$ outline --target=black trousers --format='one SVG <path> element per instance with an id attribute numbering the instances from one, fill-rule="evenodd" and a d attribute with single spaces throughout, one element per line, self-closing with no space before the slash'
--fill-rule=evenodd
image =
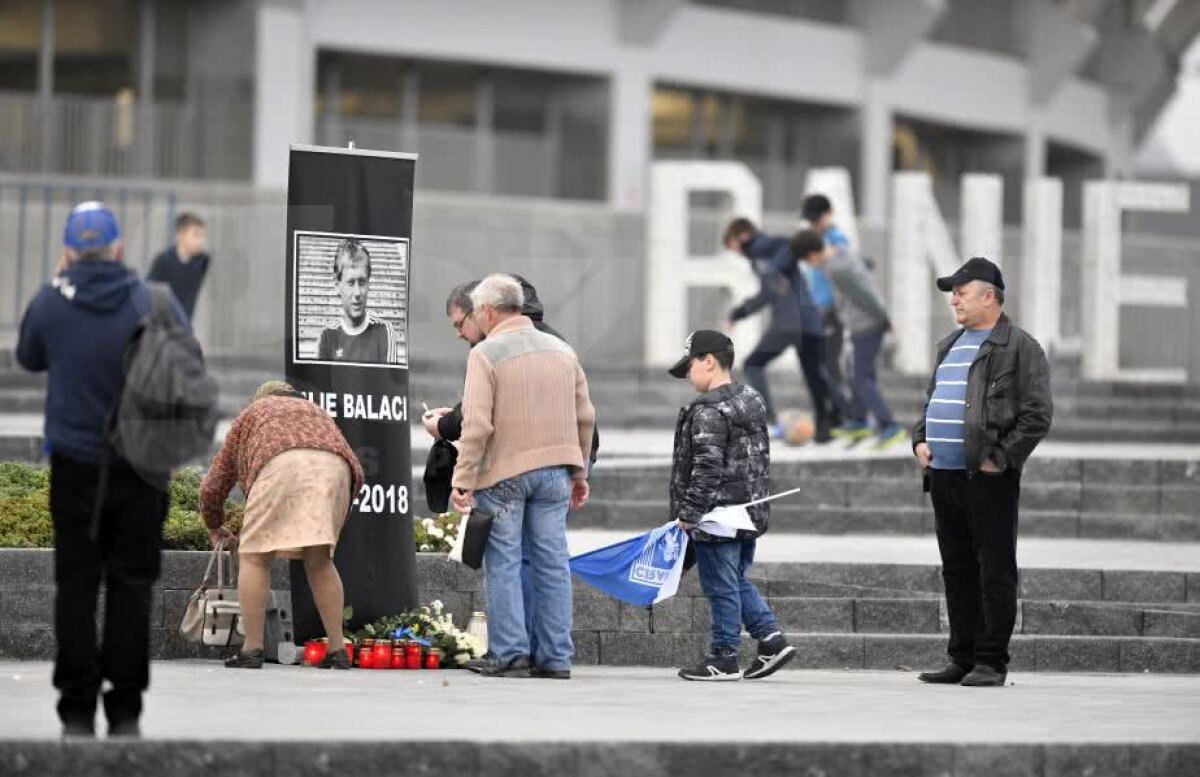
<path id="1" fill-rule="evenodd" d="M 846 383 L 842 368 L 845 332 L 842 322 L 835 309 L 822 312 L 825 343 L 825 368 L 833 409 L 833 421 L 836 426 L 850 416 L 839 404 L 837 398 L 843 396 L 849 398 L 851 393 L 846 390 Z"/>
<path id="2" fill-rule="evenodd" d="M 982 663 L 1004 671 L 1009 663 L 1008 647 L 1015 623 L 1018 595 L 1018 573 L 1016 557 L 1020 471 L 1010 471 L 999 475 L 969 474 L 964 470 L 930 470 L 930 486 L 940 552 L 950 628 L 948 652 L 954 662 L 968 668 Z"/>
<path id="3" fill-rule="evenodd" d="M 58 650 L 53 683 L 61 693 L 58 710 L 61 721 L 92 726 L 103 679 L 112 685 L 103 700 L 109 724 L 137 721 L 142 711 L 142 694 L 149 684 L 149 635 L 153 585 L 160 573 L 163 526 L 168 508 L 168 495 L 144 482 L 124 464 L 113 466 L 102 512 L 98 541 L 91 540 L 90 531 L 100 472 L 98 468 L 57 456 L 52 457 L 50 503 L 55 530 L 55 625 Z M 106 587 L 102 646 L 98 646 L 96 622 L 97 595 L 102 576 Z"/>
<path id="4" fill-rule="evenodd" d="M 747 380 L 753 388 L 763 396 L 771 423 L 777 419 L 766 376 L 766 366 L 790 347 L 797 351 L 802 373 L 811 398 L 818 441 L 827 438 L 829 430 L 841 415 L 848 415 L 850 411 L 850 401 L 830 386 L 825 364 L 825 338 L 823 334 L 800 334 L 771 328 L 767 330 L 756 347 L 747 358 L 744 364 Z"/>

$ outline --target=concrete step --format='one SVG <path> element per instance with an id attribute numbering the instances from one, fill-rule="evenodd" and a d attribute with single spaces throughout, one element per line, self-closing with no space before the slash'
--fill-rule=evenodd
<path id="1" fill-rule="evenodd" d="M 1016 633 L 1032 635 L 1132 636 L 1200 639 L 1200 604 L 1193 604 L 1190 609 L 1171 609 L 1171 605 L 1138 605 L 1098 602 L 1024 601 L 1019 603 Z M 778 618 L 789 630 L 801 633 L 860 633 L 935 634 L 948 632 L 948 624 L 942 599 L 874 599 L 771 597 L 766 600 Z M 705 625 L 695 630 L 704 633 L 708 623 L 707 612 L 702 616 L 694 612 L 694 626 Z"/>
<path id="2" fill-rule="evenodd" d="M 242 774 L 331 775 L 360 771 L 394 774 L 381 764 L 403 764 L 404 773 L 488 777 L 672 775 L 701 773 L 709 777 L 743 777 L 775 764 L 774 772 L 818 775 L 938 777 L 1089 775 L 1128 775 L 1138 777 L 1193 777 L 1200 772 L 1200 745 L 1170 735 L 1134 734 L 1110 723 L 1110 731 L 1076 722 L 1070 739 L 1058 737 L 1058 726 L 1037 735 L 1027 733 L 1030 701 L 1018 711 L 1007 704 L 1002 715 L 989 711 L 987 733 L 980 732 L 969 704 L 941 702 L 920 723 L 899 727 L 892 711 L 914 707 L 922 690 L 877 674 L 789 676 L 785 682 L 739 684 L 730 694 L 694 691 L 690 709 L 705 720 L 720 719 L 731 703 L 749 711 L 770 708 L 774 716 L 745 714 L 730 739 L 695 741 L 694 724 L 630 715 L 619 702 L 674 678 L 660 670 L 584 670 L 562 692 L 530 691 L 516 702 L 491 681 L 454 672 L 336 677 L 318 685 L 302 675 L 298 701 L 286 701 L 299 674 L 328 677 L 306 669 L 279 670 L 287 679 L 269 684 L 265 729 L 261 705 L 241 705 L 219 722 L 218 734 L 198 738 L 184 713 L 198 692 L 222 698 L 242 692 L 227 675 L 202 665 L 194 668 L 195 677 L 180 681 L 173 665 L 155 668 L 166 676 L 163 688 L 156 689 L 167 712 L 148 716 L 146 740 L 58 741 L 51 724 L 21 721 L 26 732 L 0 742 L 0 772 L 7 774 L 85 774 L 100 777 L 208 777 L 214 772 Z M 466 686 L 444 693 L 447 703 L 471 708 L 460 716 L 463 732 L 448 740 L 434 715 L 416 715 L 398 731 L 393 721 L 360 721 L 353 705 L 329 700 L 326 687 L 350 688 L 366 707 L 383 708 L 398 696 L 429 697 L 426 685 L 442 683 Z M 1092 684 L 1081 691 L 1110 714 L 1129 693 L 1143 709 L 1152 690 L 1110 687 L 1113 678 L 1078 678 Z M 1061 707 L 1063 690 L 1040 688 L 1033 706 L 1037 709 Z M 1170 720 L 1188 707 L 1177 701 L 1155 719 Z M 527 721 L 548 716 L 556 723 L 531 731 Z M 800 736 L 791 727 L 795 720 L 813 721 Z M 37 699 L 26 706 L 50 706 L 53 699 Z M 863 707 L 879 708 L 864 719 Z"/>
<path id="3" fill-rule="evenodd" d="M 1200 640 L 1150 637 L 1088 636 L 1039 636 L 1017 634 L 1010 640 L 1010 672 L 1099 672 L 1200 674 Z M 786 639 L 796 648 L 796 658 L 787 665 L 788 670 L 838 669 L 849 670 L 896 670 L 912 672 L 942 667 L 947 660 L 945 634 L 887 634 L 811 633 L 789 632 Z M 708 650 L 709 634 L 599 632 L 579 631 L 574 633 L 578 663 L 596 663 L 604 665 L 677 667 L 695 664 Z M 744 634 L 740 659 L 744 667 L 754 658 L 755 642 Z"/>
<path id="4" fill-rule="evenodd" d="M 1200 604 L 1200 572 L 1112 569 L 1034 568 L 1021 569 L 1019 595 L 1022 600 L 1056 601 L 1115 602 L 1143 604 Z M 940 567 L 936 565 L 878 563 L 859 564 L 789 562 L 757 563 L 753 569 L 754 578 L 762 583 L 761 592 L 767 596 L 800 596 L 811 595 L 867 597 L 878 598 L 877 591 L 910 592 L 914 595 L 942 595 L 943 587 Z M 681 583 L 681 590 L 693 596 L 701 596 L 696 575 L 687 575 Z"/>
<path id="5" fill-rule="evenodd" d="M 1164 541 L 1200 542 L 1200 515 L 1159 515 L 1151 513 L 1104 513 L 1089 511 L 1031 508 L 1020 510 L 1021 536 L 1096 539 L 1130 539 Z M 772 533 L 797 533 L 831 535 L 863 534 L 934 535 L 934 517 L 931 507 L 911 507 L 776 504 L 772 506 L 770 529 Z M 597 499 L 571 515 L 570 524 L 574 529 L 627 529 L 633 531 L 660 525 L 670 518 L 667 501 L 624 501 Z"/>
<path id="6" fill-rule="evenodd" d="M 948 634 L 949 626 L 942 596 L 846 597 L 770 596 L 765 599 L 784 629 L 797 633 L 931 634 Z M 1106 602 L 1020 600 L 1014 633 L 1032 635 L 1150 637 L 1200 639 L 1200 603 L 1137 604 Z M 709 602 L 701 597 L 687 596 L 654 606 L 652 613 L 643 608 L 613 601 L 599 601 L 589 592 L 582 590 L 577 598 L 574 628 L 581 631 L 617 631 L 635 633 L 656 633 L 707 634 L 711 626 Z"/>

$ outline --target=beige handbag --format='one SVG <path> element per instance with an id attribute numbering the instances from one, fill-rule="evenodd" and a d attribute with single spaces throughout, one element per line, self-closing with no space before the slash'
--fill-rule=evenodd
<path id="1" fill-rule="evenodd" d="M 244 638 L 244 630 L 236 586 L 236 554 L 230 549 L 230 573 L 227 580 L 225 566 L 226 541 L 222 540 L 213 550 L 200 586 L 189 599 L 180 627 L 180 633 L 186 640 L 212 646 L 240 646 Z M 217 570 L 216 587 L 210 587 L 214 564 Z"/>

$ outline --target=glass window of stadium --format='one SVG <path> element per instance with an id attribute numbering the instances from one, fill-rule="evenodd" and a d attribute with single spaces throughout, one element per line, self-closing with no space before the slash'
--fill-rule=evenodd
<path id="1" fill-rule="evenodd" d="M 602 79 L 490 66 L 322 51 L 318 57 L 316 114 L 318 141 L 332 146 L 354 141 L 359 147 L 418 150 L 423 159 L 418 168 L 418 185 L 429 189 L 532 196 L 602 199 L 606 192 L 605 124 L 606 88 Z"/>
<path id="2" fill-rule="evenodd" d="M 41 3 L 26 2 L 21 0 L 0 0 L 0 91 L 35 91 L 37 82 L 37 68 L 42 32 L 42 12 Z"/>
<path id="3" fill-rule="evenodd" d="M 856 172 L 859 163 L 857 113 L 834 106 L 773 100 L 751 95 L 703 91 L 667 83 L 655 87 L 653 102 L 654 156 L 659 159 L 734 159 L 747 164 L 763 182 L 764 204 L 768 210 L 787 211 L 798 208 L 804 194 L 804 180 L 810 166 L 841 166 Z"/>

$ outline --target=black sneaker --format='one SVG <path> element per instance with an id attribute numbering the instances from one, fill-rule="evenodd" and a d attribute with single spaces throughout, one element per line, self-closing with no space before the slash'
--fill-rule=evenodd
<path id="1" fill-rule="evenodd" d="M 748 680 L 765 678 L 780 669 L 795 657 L 795 648 L 788 644 L 782 632 L 776 632 L 759 641 L 757 655 L 750 668 L 745 671 L 744 677 Z"/>
<path id="2" fill-rule="evenodd" d="M 958 684 L 971 673 L 972 668 L 963 666 L 959 664 L 951 662 L 942 669 L 937 671 L 921 673 L 918 678 L 921 682 L 933 684 Z"/>
<path id="3" fill-rule="evenodd" d="M 1002 687 L 1006 684 L 1007 672 L 984 664 L 979 664 L 961 680 L 960 685 L 970 687 Z"/>
<path id="4" fill-rule="evenodd" d="M 530 677 L 540 679 L 552 679 L 569 680 L 571 676 L 570 670 L 556 670 L 544 669 L 535 665 L 530 669 Z"/>
<path id="5" fill-rule="evenodd" d="M 494 661 L 483 667 L 479 672 L 482 677 L 520 678 L 527 678 L 531 676 L 529 658 L 524 656 L 520 656 L 503 663 Z"/>
<path id="6" fill-rule="evenodd" d="M 709 656 L 702 663 L 695 667 L 681 669 L 678 675 L 683 679 L 691 681 L 720 682 L 739 681 L 743 676 L 735 654 L 717 656 Z"/>
<path id="7" fill-rule="evenodd" d="M 464 664 L 463 668 L 472 673 L 480 674 L 482 670 L 492 663 L 492 659 L 488 657 L 482 657 L 480 658 L 474 658 L 470 659 Z"/>
<path id="8" fill-rule="evenodd" d="M 224 664 L 225 668 L 246 669 L 261 669 L 264 662 L 262 649 L 259 649 L 248 652 L 240 652 L 225 659 Z"/>

